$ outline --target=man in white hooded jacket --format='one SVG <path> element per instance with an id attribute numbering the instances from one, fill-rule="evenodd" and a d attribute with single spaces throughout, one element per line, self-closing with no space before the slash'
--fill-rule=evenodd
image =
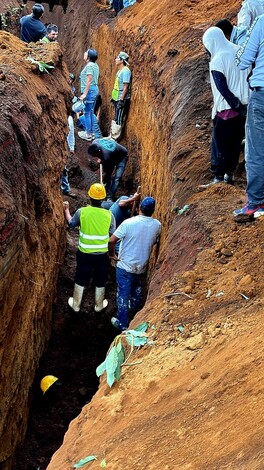
<path id="1" fill-rule="evenodd" d="M 212 111 L 213 127 L 213 131 L 211 153 L 211 170 L 215 177 L 210 184 L 218 183 L 223 181 L 230 184 L 233 184 L 233 173 L 237 166 L 242 142 L 244 135 L 245 120 L 249 95 L 249 87 L 247 81 L 248 70 L 240 71 L 236 66 L 235 61 L 235 57 L 238 47 L 231 43 L 226 39 L 222 30 L 216 27 L 211 27 L 203 34 L 203 43 L 206 50 L 210 56 L 210 79 L 214 103 Z"/>

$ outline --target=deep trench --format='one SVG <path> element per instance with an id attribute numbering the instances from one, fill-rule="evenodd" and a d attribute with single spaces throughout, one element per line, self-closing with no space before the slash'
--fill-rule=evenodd
<path id="1" fill-rule="evenodd" d="M 100 313 L 94 313 L 94 286 L 92 282 L 85 290 L 80 313 L 74 314 L 68 306 L 68 297 L 72 295 L 74 283 L 74 277 L 76 264 L 75 257 L 77 247 L 78 231 L 67 231 L 67 241 L 64 259 L 59 272 L 57 287 L 57 296 L 53 311 L 52 330 L 48 348 L 40 361 L 30 393 L 29 399 L 31 403 L 27 430 L 25 439 L 20 449 L 16 453 L 13 470 L 45 470 L 53 454 L 62 443 L 64 435 L 70 423 L 80 412 L 83 406 L 89 402 L 98 389 L 99 381 L 95 372 L 96 368 L 104 359 L 110 344 L 118 332 L 111 324 L 110 319 L 115 313 L 116 303 L 115 299 L 116 291 L 115 272 L 114 268 L 110 268 L 109 276 L 106 288 L 107 298 L 109 302 L 107 309 Z M 81 142 L 78 147 L 69 175 L 72 191 L 76 194 L 77 198 L 64 197 L 69 203 L 72 212 L 86 203 L 86 189 L 93 181 L 99 181 L 98 170 L 93 171 L 88 168 L 86 144 Z M 40 388 L 40 380 L 47 375 L 53 375 L 59 379 L 44 395 Z M 121 182 L 117 195 L 129 192 L 128 188 Z M 147 291 L 147 287 L 144 294 L 145 298 Z M 90 162 L 94 168 L 94 163 Z"/>
<path id="2" fill-rule="evenodd" d="M 116 309 L 115 297 L 116 293 L 115 272 L 111 267 L 106 290 L 109 304 L 107 309 L 99 314 L 94 312 L 94 285 L 92 284 L 86 288 L 80 313 L 75 315 L 68 306 L 68 297 L 73 293 L 75 267 L 76 267 L 75 257 L 78 235 L 77 231 L 72 233 L 68 231 L 65 255 L 59 273 L 57 285 L 57 296 L 53 309 L 52 330 L 50 340 L 46 351 L 40 361 L 29 395 L 30 410 L 26 435 L 23 444 L 16 452 L 13 466 L 14 470 L 45 470 L 54 452 L 59 448 L 70 423 L 78 415 L 85 404 L 89 403 L 98 388 L 99 382 L 95 372 L 96 368 L 104 359 L 108 349 L 117 332 L 112 326 L 110 320 L 115 313 Z M 88 185 L 99 180 L 99 175 L 95 165 L 87 160 L 87 144 L 79 139 L 76 131 L 76 153 L 74 159 L 67 162 L 70 169 L 69 176 L 72 192 L 76 193 L 76 198 L 64 197 L 64 200 L 69 200 L 72 214 L 78 208 L 87 203 L 86 197 Z M 47 375 L 53 375 L 59 379 L 44 395 L 40 388 L 40 380 Z M 131 193 L 134 189 L 131 177 L 126 185 L 122 181 L 117 195 Z M 71 70 L 71 64 L 67 63 L 69 70 Z M 145 291 L 145 298 L 147 291 L 147 285 Z"/>

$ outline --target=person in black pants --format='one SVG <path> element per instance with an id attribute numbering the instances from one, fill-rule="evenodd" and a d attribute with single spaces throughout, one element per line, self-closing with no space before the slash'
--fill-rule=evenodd
<path id="1" fill-rule="evenodd" d="M 213 124 L 213 131 L 211 151 L 211 171 L 214 176 L 213 180 L 206 186 L 223 182 L 233 184 L 233 174 L 238 164 L 242 141 L 244 137 L 245 129 L 245 123 L 249 93 L 249 87 L 247 81 L 248 71 L 239 71 L 235 64 L 235 56 L 238 46 L 233 45 L 226 39 L 222 30 L 217 27 L 211 27 L 205 33 L 203 37 L 203 43 L 207 52 L 210 56 L 210 78 L 213 97 L 213 108 L 212 112 Z"/>
<path id="2" fill-rule="evenodd" d="M 104 171 L 103 179 L 107 192 L 107 200 L 113 200 L 126 166 L 128 159 L 128 153 L 127 149 L 123 146 L 117 143 L 112 139 L 104 138 L 99 139 L 95 139 L 93 143 L 88 147 L 88 153 L 92 156 L 97 158 L 98 163 L 101 163 Z"/>

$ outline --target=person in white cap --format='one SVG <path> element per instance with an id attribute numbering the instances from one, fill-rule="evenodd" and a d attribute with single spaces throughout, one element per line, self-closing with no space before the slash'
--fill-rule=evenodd
<path id="1" fill-rule="evenodd" d="M 121 131 L 123 130 L 125 122 L 128 112 L 130 104 L 131 88 L 131 72 L 128 61 L 129 60 L 129 56 L 125 51 L 121 51 L 116 58 L 115 61 L 118 68 L 118 71 L 115 77 L 114 87 L 111 96 L 114 107 L 115 112 L 114 119 L 111 126 L 111 135 L 116 141 L 121 135 Z"/>

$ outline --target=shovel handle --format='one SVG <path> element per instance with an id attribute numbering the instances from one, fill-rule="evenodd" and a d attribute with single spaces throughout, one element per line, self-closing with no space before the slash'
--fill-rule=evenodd
<path id="1" fill-rule="evenodd" d="M 103 184 L 103 170 L 101 162 L 100 165 L 100 183 Z"/>
<path id="2" fill-rule="evenodd" d="M 134 201 L 133 204 L 131 212 L 131 217 L 133 216 L 136 208 L 136 201 Z M 137 191 L 135 192 L 139 193 L 141 189 L 141 186 L 138 186 L 137 189 Z"/>

